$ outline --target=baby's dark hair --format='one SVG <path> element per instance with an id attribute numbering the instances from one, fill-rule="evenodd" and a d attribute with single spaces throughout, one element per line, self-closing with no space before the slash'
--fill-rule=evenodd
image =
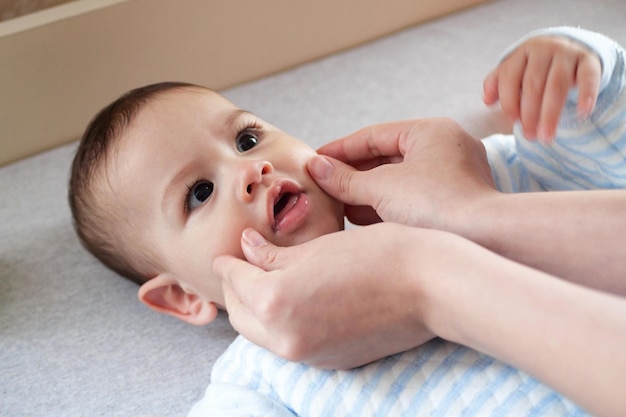
<path id="1" fill-rule="evenodd" d="M 126 93 L 98 112 L 88 125 L 83 135 L 72 163 L 68 196 L 73 219 L 74 228 L 83 246 L 106 266 L 121 275 L 142 285 L 149 278 L 146 271 L 140 271 L 131 260 L 139 255 L 133 245 L 126 242 L 118 229 L 132 225 L 119 224 L 120 227 L 112 227 L 111 222 L 123 221 L 111 214 L 112 210 L 108 210 L 95 187 L 96 180 L 106 181 L 106 161 L 113 147 L 146 103 L 162 93 L 181 88 L 199 88 L 195 85 L 179 82 L 163 82 L 134 89 Z"/>

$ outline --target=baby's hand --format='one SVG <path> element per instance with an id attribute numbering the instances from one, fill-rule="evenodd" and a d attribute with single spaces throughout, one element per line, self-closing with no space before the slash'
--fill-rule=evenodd
<path id="1" fill-rule="evenodd" d="M 484 101 L 488 106 L 499 101 L 505 114 L 514 120 L 519 120 L 526 138 L 530 140 L 552 141 L 555 135 L 560 115 L 571 87 L 577 86 L 579 90 L 577 108 L 577 114 L 581 117 L 586 117 L 592 112 L 597 99 L 601 74 L 601 62 L 597 55 L 583 45 L 566 37 L 546 35 L 531 38 L 520 45 L 497 66 L 484 80 Z"/>

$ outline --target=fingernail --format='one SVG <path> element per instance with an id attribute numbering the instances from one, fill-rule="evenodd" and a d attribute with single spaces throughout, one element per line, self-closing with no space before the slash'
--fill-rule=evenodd
<path id="1" fill-rule="evenodd" d="M 246 244 L 253 247 L 259 247 L 267 245 L 267 242 L 260 233 L 253 229 L 245 229 L 242 234 L 242 237 Z"/>
<path id="2" fill-rule="evenodd" d="M 314 156 L 311 160 L 309 164 L 309 168 L 311 175 L 321 180 L 325 180 L 329 178 L 334 167 L 330 161 L 326 158 L 321 156 Z"/>

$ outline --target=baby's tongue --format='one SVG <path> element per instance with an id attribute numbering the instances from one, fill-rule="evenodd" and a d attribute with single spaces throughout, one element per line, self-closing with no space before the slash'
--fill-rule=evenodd
<path id="1" fill-rule="evenodd" d="M 297 196 L 291 193 L 286 193 L 279 198 L 276 203 L 274 207 L 274 219 L 275 223 L 278 223 L 291 209 L 297 200 Z"/>

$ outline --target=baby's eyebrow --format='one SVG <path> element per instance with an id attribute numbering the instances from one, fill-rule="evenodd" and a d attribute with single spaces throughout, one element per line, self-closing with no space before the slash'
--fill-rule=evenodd
<path id="1" fill-rule="evenodd" d="M 249 111 L 241 109 L 235 109 L 237 110 L 233 110 L 230 114 L 229 113 L 226 119 L 226 126 L 230 127 L 234 125 L 237 121 L 239 119 L 242 117 L 247 116 L 251 117 L 249 116 L 255 117 L 255 115 Z"/>

